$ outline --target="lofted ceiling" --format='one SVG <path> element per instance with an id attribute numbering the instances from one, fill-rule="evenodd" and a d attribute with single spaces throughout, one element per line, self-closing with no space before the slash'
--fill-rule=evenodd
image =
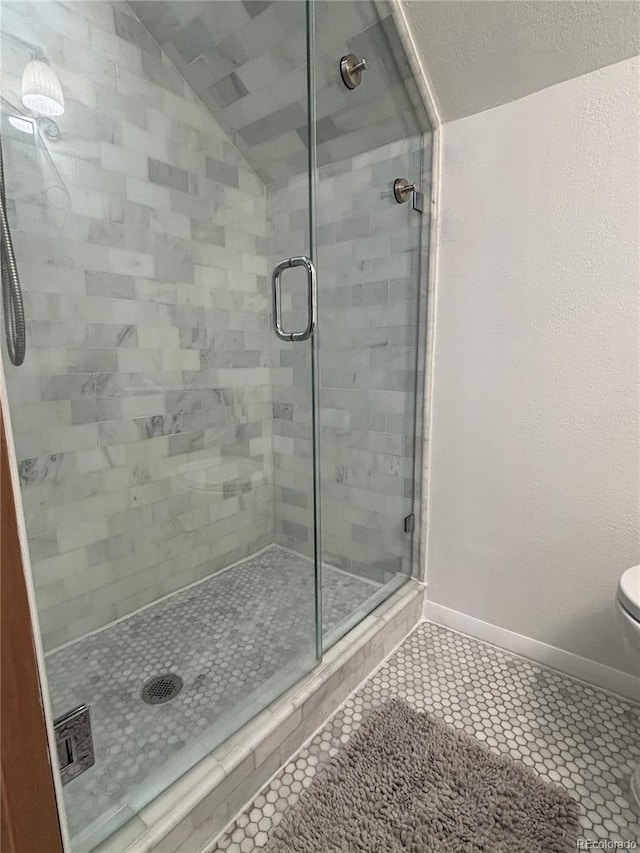
<path id="1" fill-rule="evenodd" d="M 640 1 L 627 0 L 399 0 L 423 66 L 431 83 L 442 121 L 450 121 L 512 101 L 560 82 L 640 54 Z"/>
<path id="2" fill-rule="evenodd" d="M 129 0 L 129 6 L 265 183 L 277 182 L 304 171 L 307 165 L 307 74 L 306 13 L 304 0 L 201 0 Z M 334 162 L 420 132 L 426 119 L 404 50 L 387 3 L 370 0 L 315 0 L 316 34 L 315 53 L 318 165 Z M 339 76 L 340 57 L 351 52 L 366 59 L 368 68 L 357 91 L 346 89 Z"/>

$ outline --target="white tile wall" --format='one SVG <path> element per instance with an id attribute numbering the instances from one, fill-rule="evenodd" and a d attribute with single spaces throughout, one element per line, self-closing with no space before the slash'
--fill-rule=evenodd
<path id="1" fill-rule="evenodd" d="M 306 174 L 268 190 L 124 2 L 17 2 L 2 4 L 2 29 L 41 45 L 60 77 L 67 101 L 57 141 L 21 137 L 3 120 L 8 192 L 29 325 L 29 352 L 23 368 L 6 368 L 45 645 L 50 648 L 98 627 L 274 541 L 311 554 L 312 467 L 309 345 L 278 344 L 271 331 L 268 274 L 276 259 L 308 251 Z M 380 581 L 410 568 L 410 538 L 403 532 L 403 517 L 412 511 L 412 445 L 416 338 L 422 318 L 417 315 L 419 236 L 425 220 L 389 197 L 393 177 L 419 175 L 421 139 L 415 136 L 347 157 L 364 146 L 361 131 L 351 140 L 348 129 L 358 117 L 350 100 L 339 135 L 322 143 L 318 204 L 319 228 L 322 503 L 324 559 Z M 18 105 L 20 74 L 31 53 L 3 36 L 3 92 Z M 291 323 L 305 321 L 300 280 L 290 278 L 285 303 Z M 327 100 L 338 83 L 326 68 L 328 84 L 317 96 L 322 116 L 333 109 Z M 367 31 L 362 47 L 371 50 L 376 30 Z M 389 138 L 380 108 L 381 139 Z M 366 97 L 375 99 L 375 72 Z M 368 146 L 377 139 L 374 125 L 368 132 Z M 283 107 L 273 102 L 263 115 Z M 368 25 L 357 19 L 355 33 Z"/>
<path id="2" fill-rule="evenodd" d="M 318 269 L 319 313 L 322 533 L 324 561 L 380 581 L 412 569 L 411 535 L 404 533 L 404 518 L 413 511 L 414 420 L 417 388 L 417 343 L 426 308 L 423 298 L 419 300 L 421 235 L 428 225 L 429 205 L 422 215 L 394 201 L 391 189 L 396 176 L 421 180 L 423 138 L 414 136 L 320 168 L 318 186 Z M 309 369 L 309 347 L 272 342 L 274 426 L 275 528 L 277 542 L 307 553 L 312 553 L 312 489 Z M 274 263 L 290 250 L 302 253 L 309 245 L 304 212 L 307 177 L 301 176 L 267 192 L 268 224 Z M 286 304 L 292 324 L 299 324 L 305 313 L 304 290 L 293 285 Z M 428 166 L 421 183 L 428 194 Z"/>
<path id="3" fill-rule="evenodd" d="M 45 647 L 51 647 L 77 637 L 272 542 L 273 510 L 268 302 L 265 283 L 266 259 L 259 257 L 255 242 L 265 234 L 265 189 L 207 110 L 200 105 L 150 38 L 136 45 L 116 35 L 116 27 L 141 27 L 125 4 L 117 2 L 45 2 L 3 2 L 2 29 L 40 45 L 58 73 L 65 93 L 67 111 L 59 118 L 60 140 L 22 138 L 3 120 L 8 195 L 15 203 L 12 225 L 29 323 L 29 348 L 24 367 L 6 368 Z M 15 105 L 19 104 L 20 74 L 31 54 L 3 35 L 3 93 Z M 228 183 L 212 177 L 206 161 L 216 157 Z M 4 63 L 4 47 L 11 48 L 11 62 Z"/>

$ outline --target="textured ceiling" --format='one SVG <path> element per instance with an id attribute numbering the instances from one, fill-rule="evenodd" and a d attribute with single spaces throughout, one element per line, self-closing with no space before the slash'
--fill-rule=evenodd
<path id="1" fill-rule="evenodd" d="M 301 0 L 250 0 L 189 2 L 185 0 L 129 0 L 131 8 L 266 184 L 303 172 L 307 165 L 306 4 Z M 425 119 L 411 72 L 388 7 L 368 0 L 316 0 L 316 72 L 318 161 L 321 166 L 421 132 Z M 368 68 L 358 89 L 349 91 L 339 77 L 339 59 L 349 51 L 367 60 Z"/>
<path id="2" fill-rule="evenodd" d="M 640 54 L 640 3 L 635 0 L 607 0 L 595 2 L 588 0 L 531 0 L 400 0 L 421 61 L 434 90 L 442 121 L 448 121 L 485 110 L 517 99 L 557 83 Z"/>

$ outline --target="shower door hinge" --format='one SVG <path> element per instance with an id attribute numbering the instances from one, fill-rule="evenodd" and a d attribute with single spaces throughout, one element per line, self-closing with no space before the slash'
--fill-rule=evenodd
<path id="1" fill-rule="evenodd" d="M 54 729 L 60 773 L 63 786 L 68 783 L 94 765 L 95 761 L 90 716 L 90 708 L 86 705 L 81 705 L 54 720 Z"/>
<path id="2" fill-rule="evenodd" d="M 400 204 L 405 203 L 410 201 L 412 209 L 422 213 L 424 208 L 424 197 L 423 193 L 419 191 L 416 182 L 410 184 L 406 178 L 396 178 L 393 184 L 393 196 L 396 202 Z"/>
<path id="3" fill-rule="evenodd" d="M 404 518 L 404 532 L 409 533 L 413 532 L 415 528 L 415 517 L 413 513 Z"/>

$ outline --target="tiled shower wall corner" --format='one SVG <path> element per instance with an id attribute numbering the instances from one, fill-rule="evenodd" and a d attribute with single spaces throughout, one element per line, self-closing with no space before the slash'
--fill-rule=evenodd
<path id="1" fill-rule="evenodd" d="M 165 3 L 132 0 L 131 5 L 172 61 L 259 174 L 267 186 L 307 170 L 307 96 L 303 78 L 307 46 L 305 0 L 283 0 L 194 3 Z M 314 0 L 318 163 L 335 162 L 417 132 L 416 114 L 425 114 L 388 3 L 365 0 Z M 367 57 L 367 82 L 355 96 L 339 79 L 338 59 L 348 53 Z"/>
<path id="2" fill-rule="evenodd" d="M 61 81 L 67 99 L 58 140 L 16 132 L 3 117 L 8 196 L 29 324 L 29 350 L 23 367 L 6 369 L 41 625 L 47 649 L 108 623 L 273 541 L 272 422 L 266 258 L 258 253 L 255 242 L 266 234 L 265 188 L 126 5 L 118 2 L 2 3 L 2 29 L 43 47 Z M 18 105 L 20 78 L 31 51 L 2 37 L 3 96 Z"/>
<path id="3" fill-rule="evenodd" d="M 318 246 L 320 385 L 322 528 L 323 558 L 330 563 L 383 583 L 398 572 L 411 573 L 411 537 L 404 533 L 403 518 L 412 512 L 416 373 L 416 345 L 425 313 L 423 301 L 419 302 L 421 235 L 428 225 L 428 204 L 422 217 L 407 204 L 398 205 L 391 195 L 392 180 L 405 174 L 421 175 L 423 138 L 416 135 L 320 168 L 318 179 Z M 312 485 L 310 423 L 309 351 L 276 342 L 272 343 L 274 427 L 275 529 L 277 542 L 307 554 L 312 550 Z M 305 213 L 306 177 L 296 177 L 277 189 L 267 188 L 268 229 L 278 237 L 272 264 L 292 251 L 303 252 L 309 244 Z M 305 315 L 305 292 L 299 287 L 286 304 L 294 316 Z M 428 161 L 422 184 L 428 199 Z"/>

